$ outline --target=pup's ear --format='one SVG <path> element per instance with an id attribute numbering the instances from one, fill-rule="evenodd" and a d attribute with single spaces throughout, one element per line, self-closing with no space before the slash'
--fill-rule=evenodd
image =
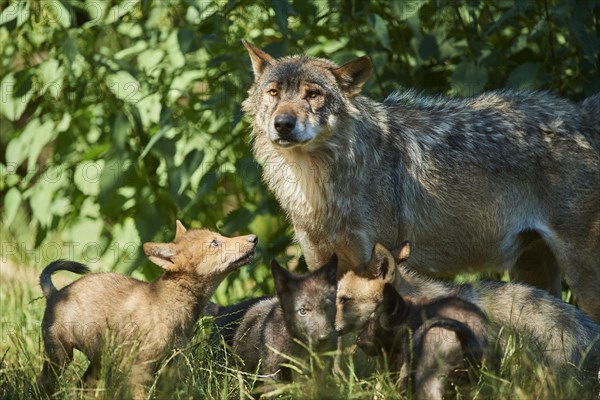
<path id="1" fill-rule="evenodd" d="M 396 263 L 399 264 L 408 260 L 410 256 L 411 249 L 410 242 L 406 240 L 402 242 L 400 246 L 393 251 L 393 253 Z"/>
<path id="2" fill-rule="evenodd" d="M 323 274 L 325 279 L 329 285 L 337 287 L 337 276 L 338 258 L 335 252 L 330 258 L 328 262 L 321 267 L 315 272 Z"/>
<path id="3" fill-rule="evenodd" d="M 337 68 L 332 71 L 336 77 L 341 88 L 352 97 L 353 97 L 359 94 L 363 86 L 369 78 L 372 68 L 371 60 L 366 56 L 364 56 L 347 63 Z"/>
<path id="4" fill-rule="evenodd" d="M 388 321 L 399 321 L 403 319 L 405 315 L 408 308 L 407 304 L 402 297 L 391 284 L 387 283 L 384 285 L 383 296 L 383 300 L 384 314 L 388 317 Z"/>
<path id="5" fill-rule="evenodd" d="M 175 240 L 176 240 L 182 237 L 187 231 L 186 229 L 180 221 L 181 220 L 176 220 L 176 227 Z"/>
<path id="6" fill-rule="evenodd" d="M 143 244 L 144 252 L 149 259 L 154 263 L 162 268 L 166 270 L 170 270 L 176 268 L 172 258 L 176 255 L 175 253 L 173 244 L 169 243 L 160 243 L 148 242 Z"/>
<path id="7" fill-rule="evenodd" d="M 380 243 L 376 243 L 372 251 L 372 256 L 366 270 L 366 276 L 371 279 L 382 279 L 388 282 L 392 282 L 394 278 L 395 268 L 395 263 L 394 258 L 390 252 Z"/>
<path id="8" fill-rule="evenodd" d="M 293 277 L 289 271 L 281 266 L 274 258 L 271 262 L 271 269 L 274 280 L 274 284 L 277 294 L 281 295 L 288 292 L 291 285 L 293 281 Z"/>
<path id="9" fill-rule="evenodd" d="M 255 79 L 258 79 L 263 72 L 266 66 L 273 64 L 274 60 L 271 56 L 259 49 L 255 46 L 243 39 L 242 38 L 242 43 L 247 50 L 250 56 L 253 68 Z"/>

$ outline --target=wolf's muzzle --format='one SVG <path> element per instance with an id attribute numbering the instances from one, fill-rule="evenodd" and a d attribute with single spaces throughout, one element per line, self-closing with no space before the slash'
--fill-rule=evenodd
<path id="1" fill-rule="evenodd" d="M 275 117 L 274 122 L 274 126 L 276 131 L 280 134 L 282 138 L 289 140 L 288 136 L 292 133 L 296 125 L 296 117 L 291 114 L 280 114 Z"/>

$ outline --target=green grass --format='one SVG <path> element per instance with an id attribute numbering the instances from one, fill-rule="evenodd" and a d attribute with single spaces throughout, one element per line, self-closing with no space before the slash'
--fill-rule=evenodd
<path id="1" fill-rule="evenodd" d="M 162 364 L 148 396 L 159 399 L 250 399 L 265 396 L 287 399 L 304 398 L 381 399 L 387 398 L 411 399 L 411 393 L 397 383 L 396 376 L 385 371 L 365 373 L 364 356 L 354 358 L 344 355 L 332 373 L 311 373 L 321 362 L 333 359 L 333 355 L 313 356 L 309 362 L 289 361 L 295 371 L 295 383 L 265 386 L 258 385 L 260 379 L 255 375 L 242 372 L 237 368 L 238 360 L 218 347 L 210 346 L 210 318 L 202 318 L 197 325 L 197 332 L 188 348 L 175 351 Z M 36 274 L 24 267 L 21 275 L 8 274 L 4 265 L 0 293 L 0 306 L 2 310 L 2 334 L 0 350 L 0 399 L 28 399 L 38 396 L 35 380 L 44 357 L 40 331 L 40 323 L 45 305 L 36 281 Z M 506 332 L 507 340 L 500 366 L 494 370 L 484 367 L 475 384 L 468 389 L 450 393 L 449 398 L 458 398 L 573 399 L 596 398 L 598 389 L 591 380 L 587 382 L 562 376 L 534 362 L 535 354 L 528 351 L 518 336 Z M 108 373 L 108 362 L 97 389 L 93 391 L 81 389 L 79 383 L 88 362 L 81 353 L 76 352 L 75 359 L 60 380 L 55 399 L 80 399 L 84 398 L 111 399 L 123 396 L 123 376 Z M 110 361 L 112 353 L 108 353 L 106 359 Z"/>

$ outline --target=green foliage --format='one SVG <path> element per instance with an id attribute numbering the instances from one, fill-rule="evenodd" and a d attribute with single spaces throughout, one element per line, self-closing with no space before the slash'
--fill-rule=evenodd
<path id="1" fill-rule="evenodd" d="M 397 87 L 412 87 L 431 93 L 471 95 L 490 89 L 548 89 L 577 101 L 600 90 L 600 8 L 594 0 L 442 1 L 400 0 L 351 1 L 143 0 L 0 0 L 0 185 L 2 261 L 10 260 L 39 269 L 52 259 L 68 258 L 86 262 L 95 268 L 155 277 L 157 270 L 142 256 L 141 243 L 151 240 L 171 241 L 177 217 L 188 226 L 216 229 L 227 235 L 252 232 L 260 237 L 259 266 L 245 269 L 231 276 L 215 295 L 221 303 L 273 291 L 265 264 L 274 256 L 282 260 L 298 257 L 298 248 L 291 246 L 292 231 L 279 206 L 260 179 L 261 169 L 250 153 L 250 122 L 242 116 L 241 104 L 252 81 L 250 62 L 240 41 L 244 37 L 276 57 L 302 52 L 342 63 L 366 53 L 374 62 L 374 73 L 363 92 L 379 101 Z"/>
<path id="2" fill-rule="evenodd" d="M 375 72 L 364 92 L 379 100 L 397 87 L 413 87 L 429 92 L 469 95 L 496 88 L 550 89 L 577 100 L 600 89 L 598 11 L 594 2 L 444 2 L 405 1 L 345 2 L 272 2 L 181 0 L 157 1 L 111 1 L 17 0 L 4 5 L 0 17 L 2 112 L 1 190 L 4 232 L 10 239 L 26 237 L 18 251 L 14 245 L 3 246 L 3 253 L 25 263 L 41 265 L 54 256 L 72 257 L 126 273 L 140 269 L 151 276 L 156 272 L 145 260 L 139 246 L 143 241 L 172 239 L 176 217 L 193 226 L 215 228 L 228 235 L 253 230 L 261 239 L 261 264 L 284 253 L 293 234 L 279 208 L 260 179 L 260 169 L 250 153 L 250 129 L 239 108 L 252 79 L 248 58 L 239 40 L 246 37 L 275 56 L 302 52 L 343 62 L 365 53 L 374 60 Z M 56 243 L 58 251 L 47 250 Z"/>

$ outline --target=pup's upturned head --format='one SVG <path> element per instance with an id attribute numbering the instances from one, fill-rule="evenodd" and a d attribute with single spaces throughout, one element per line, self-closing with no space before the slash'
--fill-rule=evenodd
<path id="1" fill-rule="evenodd" d="M 255 118 L 255 133 L 266 135 L 273 144 L 280 148 L 289 148 L 299 146 L 309 147 L 334 127 L 338 116 L 349 109 L 351 99 L 360 93 L 362 87 L 369 77 L 372 67 L 371 61 L 366 57 L 361 57 L 340 67 L 328 60 L 297 56 L 280 59 L 275 59 L 246 41 L 242 41 L 249 53 L 254 71 L 255 81 L 249 92 L 249 97 L 243 103 L 244 111 Z"/>
<path id="2" fill-rule="evenodd" d="M 187 230 L 179 220 L 176 223 L 176 232 L 175 239 L 170 243 L 159 243 L 149 242 L 144 244 L 144 252 L 153 263 L 168 271 L 186 271 L 193 272 L 200 276 L 216 276 L 229 273 L 236 268 L 249 263 L 253 258 L 258 240 L 257 235 L 248 235 L 230 238 L 221 235 L 206 229 L 197 229 Z"/>

